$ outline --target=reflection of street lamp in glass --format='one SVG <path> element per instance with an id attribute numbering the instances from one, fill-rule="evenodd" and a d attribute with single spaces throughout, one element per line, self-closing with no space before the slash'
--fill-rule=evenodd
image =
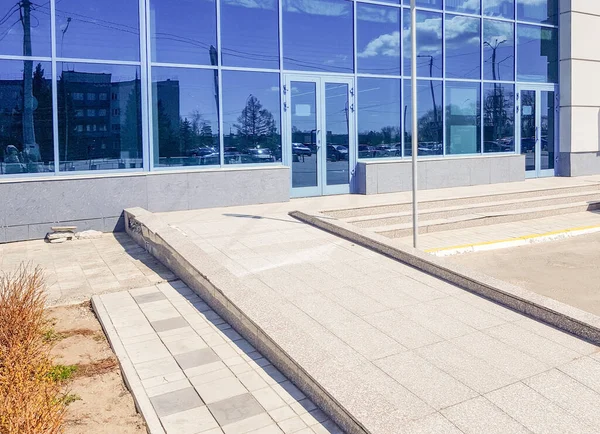
<path id="1" fill-rule="evenodd" d="M 441 132 L 439 126 L 437 108 L 434 89 L 433 85 L 433 81 L 431 80 L 433 72 L 433 65 L 434 55 L 417 55 L 417 58 L 429 58 L 429 65 L 430 87 L 432 99 L 434 118 L 434 122 L 435 122 L 438 141 L 441 141 Z"/>
<path id="2" fill-rule="evenodd" d="M 498 100 L 498 95 L 497 91 L 498 85 L 496 81 L 496 52 L 498 48 L 501 44 L 506 42 L 506 38 L 501 40 L 495 37 L 492 45 L 490 42 L 484 41 L 483 45 L 488 47 L 492 49 L 492 55 L 491 59 L 492 63 L 492 74 L 494 82 L 494 92 L 492 105 L 493 121 L 492 127 L 494 132 L 493 137 L 494 142 L 497 138 L 498 134 Z M 498 73 L 499 75 L 499 68 Z"/>

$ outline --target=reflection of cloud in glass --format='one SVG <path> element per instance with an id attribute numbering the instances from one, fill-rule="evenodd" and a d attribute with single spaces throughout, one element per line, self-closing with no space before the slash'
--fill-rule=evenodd
<path id="1" fill-rule="evenodd" d="M 299 12 L 307 14 L 327 16 L 344 16 L 350 14 L 351 6 L 349 2 L 342 2 L 336 1 L 336 2 L 325 0 L 284 0 L 284 9 L 288 12 Z"/>
<path id="2" fill-rule="evenodd" d="M 442 51 L 442 46 L 441 42 L 442 38 L 442 20 L 441 16 L 433 18 L 427 18 L 418 22 L 417 23 L 417 27 L 418 55 L 432 55 L 434 56 L 441 55 Z M 403 32 L 404 44 L 407 48 L 404 53 L 406 58 L 410 58 L 410 27 L 406 27 L 408 28 Z"/>
<path id="3" fill-rule="evenodd" d="M 230 5 L 243 7 L 255 9 L 265 9 L 272 10 L 276 9 L 276 0 L 223 0 L 223 3 Z"/>
<path id="4" fill-rule="evenodd" d="M 366 6 L 360 3 L 358 14 L 358 20 L 363 21 L 375 22 L 380 23 L 398 23 L 399 19 L 399 14 L 397 9 L 388 7 L 374 7 Z"/>
<path id="5" fill-rule="evenodd" d="M 358 53 L 358 57 L 363 58 L 374 57 L 380 55 L 394 57 L 398 57 L 400 54 L 400 32 L 397 31 L 390 34 L 384 34 L 370 41 L 362 51 Z"/>
<path id="6" fill-rule="evenodd" d="M 458 47 L 466 44 L 479 46 L 479 32 L 480 34 L 479 25 L 480 21 L 471 17 L 459 16 L 454 16 L 454 17 L 446 19 L 446 44 Z"/>
<path id="7" fill-rule="evenodd" d="M 485 31 L 484 36 L 484 41 L 489 43 L 493 45 L 501 43 L 505 43 L 513 46 L 513 27 L 512 23 L 504 22 L 500 21 L 484 20 Z"/>

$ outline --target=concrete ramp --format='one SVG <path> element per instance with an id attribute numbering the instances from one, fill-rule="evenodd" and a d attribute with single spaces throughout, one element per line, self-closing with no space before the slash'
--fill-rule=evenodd
<path id="1" fill-rule="evenodd" d="M 597 346 L 480 297 L 457 286 L 350 241 L 298 221 L 274 206 L 263 208 L 257 206 L 177 213 L 159 216 L 140 209 L 126 210 L 127 231 L 144 247 L 167 266 L 346 431 L 352 433 L 462 433 L 555 432 L 599 433 L 600 417 L 594 409 L 600 401 L 600 354 Z"/>

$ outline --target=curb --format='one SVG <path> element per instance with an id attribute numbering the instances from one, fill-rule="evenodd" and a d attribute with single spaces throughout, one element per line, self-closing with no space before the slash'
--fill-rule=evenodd
<path id="1" fill-rule="evenodd" d="M 500 240 L 438 248 L 428 249 L 424 252 L 440 257 L 455 255 L 460 254 L 495 250 L 541 243 L 560 240 L 588 234 L 600 232 L 600 225 L 596 225 L 549 232 L 541 234 L 534 234 Z"/>
<path id="2" fill-rule="evenodd" d="M 288 214 L 299 220 L 404 263 L 455 285 L 468 291 L 484 297 L 511 309 L 548 324 L 600 346 L 600 317 L 538 294 L 480 273 L 448 263 L 442 259 L 408 246 L 401 245 L 386 237 L 370 232 L 333 218 L 309 212 L 293 211 Z"/>
<path id="3" fill-rule="evenodd" d="M 109 315 L 99 295 L 93 295 L 91 301 L 92 307 L 107 337 L 111 347 L 116 355 L 119 362 L 123 378 L 127 387 L 130 391 L 137 409 L 146 422 L 147 432 L 151 434 L 165 434 L 165 431 L 147 395 L 123 345 L 113 325 Z"/>

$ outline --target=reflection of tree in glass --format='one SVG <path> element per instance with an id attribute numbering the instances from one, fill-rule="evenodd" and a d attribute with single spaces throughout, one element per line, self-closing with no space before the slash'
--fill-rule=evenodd
<path id="1" fill-rule="evenodd" d="M 265 147 L 272 147 L 276 144 L 275 139 L 277 132 L 276 124 L 272 113 L 263 107 L 258 98 L 250 94 L 247 99 L 246 104 L 234 127 L 240 140 L 239 144 L 243 149 Z"/>

